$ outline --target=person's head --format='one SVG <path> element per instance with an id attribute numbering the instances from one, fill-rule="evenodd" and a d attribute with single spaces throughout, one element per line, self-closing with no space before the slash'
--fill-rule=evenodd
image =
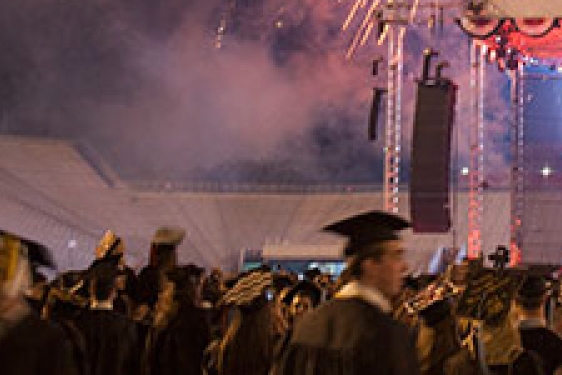
<path id="1" fill-rule="evenodd" d="M 34 267 L 43 266 L 54 268 L 54 264 L 46 247 L 38 243 L 7 232 L 0 231 L 0 302 L 3 300 L 13 300 L 22 298 L 27 289 L 32 285 L 32 270 Z"/>
<path id="2" fill-rule="evenodd" d="M 314 283 L 308 280 L 303 280 L 292 287 L 286 294 L 283 299 L 283 301 L 289 308 L 289 314 L 292 320 L 297 319 L 313 309 L 320 304 L 322 297 L 322 290 Z"/>
<path id="3" fill-rule="evenodd" d="M 177 248 L 185 236 L 185 230 L 177 227 L 160 227 L 155 233 L 151 243 L 150 264 L 155 267 L 168 270 L 176 266 L 177 264 Z"/>
<path id="4" fill-rule="evenodd" d="M 211 279 L 217 282 L 222 282 L 223 278 L 223 273 L 221 269 L 219 268 L 213 268 L 210 273 L 209 276 Z"/>
<path id="5" fill-rule="evenodd" d="M 292 318 L 297 320 L 305 314 L 310 311 L 314 308 L 314 304 L 311 297 L 305 294 L 297 294 L 292 300 L 289 308 L 289 312 Z"/>
<path id="6" fill-rule="evenodd" d="M 115 283 L 115 278 L 111 276 L 104 276 L 95 277 L 92 281 L 91 286 L 91 294 L 95 300 L 100 301 L 111 301 L 115 298 L 117 291 Z"/>
<path id="7" fill-rule="evenodd" d="M 162 292 L 164 292 L 164 297 L 167 298 L 165 293 L 168 293 L 170 298 L 175 302 L 182 306 L 195 305 L 199 302 L 201 283 L 201 279 L 204 274 L 204 269 L 192 264 L 189 265 L 176 267 L 166 272 Z"/>
<path id="8" fill-rule="evenodd" d="M 347 236 L 348 242 L 344 254 L 348 256 L 348 268 L 345 278 L 357 280 L 363 284 L 375 287 L 381 291 L 388 298 L 395 296 L 401 290 L 402 282 L 408 268 L 404 256 L 405 250 L 402 241 L 397 232 L 409 227 L 409 223 L 400 217 L 390 214 L 376 211 L 373 211 L 351 217 L 325 227 L 325 230 Z"/>
<path id="9" fill-rule="evenodd" d="M 547 292 L 547 287 L 545 279 L 539 276 L 530 275 L 525 279 L 517 292 L 515 302 L 521 311 L 526 312 L 541 310 L 545 307 Z"/>
<path id="10" fill-rule="evenodd" d="M 368 254 L 360 255 L 357 259 L 353 259 L 350 264 L 351 270 L 351 276 L 358 280 L 365 285 L 370 285 L 376 287 L 386 296 L 390 298 L 394 296 L 400 292 L 402 286 L 403 280 L 408 268 L 404 258 L 404 248 L 401 240 L 391 240 L 378 243 L 369 250 Z"/>
<path id="11" fill-rule="evenodd" d="M 279 322 L 282 318 L 277 309 L 275 296 L 273 290 L 273 275 L 269 272 L 255 270 L 240 277 L 232 287 L 226 292 L 221 301 L 220 305 L 235 308 L 236 312 L 233 319 L 230 323 L 222 342 L 222 350 L 230 353 L 223 360 L 221 371 L 223 375 L 246 374 L 255 374 L 266 373 L 270 366 L 276 342 L 276 335 L 280 334 Z"/>
<path id="12" fill-rule="evenodd" d="M 316 268 L 308 269 L 304 272 L 304 276 L 305 280 L 313 281 L 318 277 L 322 275 L 322 273 L 319 268 L 315 267 Z"/>
<path id="13" fill-rule="evenodd" d="M 89 284 L 89 288 L 90 296 L 97 301 L 111 301 L 116 297 L 117 293 L 116 279 L 117 279 L 119 272 L 119 264 L 123 254 L 116 254 L 114 255 L 109 255 L 95 260 L 85 272 L 85 277 Z"/>

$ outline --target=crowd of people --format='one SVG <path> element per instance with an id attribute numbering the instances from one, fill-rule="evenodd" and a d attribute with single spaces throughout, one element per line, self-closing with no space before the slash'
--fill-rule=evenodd
<path id="1" fill-rule="evenodd" d="M 562 374 L 562 312 L 559 283 L 552 269 L 535 271 L 527 269 L 486 268 L 481 258 L 451 265 L 440 275 L 409 275 L 400 231 L 410 226 L 406 220 L 387 213 L 371 211 L 329 225 L 323 229 L 348 238 L 345 252 L 347 267 L 337 279 L 314 268 L 303 275 L 267 265 L 233 275 L 226 275 L 219 269 L 206 270 L 194 264 L 178 265 L 176 249 L 186 233 L 180 228 L 163 227 L 154 234 L 150 251 L 150 263 L 137 274 L 126 265 L 124 243 L 114 232 L 106 232 L 95 251 L 95 259 L 86 270 L 63 272 L 50 282 L 37 271 L 37 266 L 52 263 L 43 245 L 0 231 L 0 373 L 28 375 L 315 375 L 396 374 L 413 375 Z"/>

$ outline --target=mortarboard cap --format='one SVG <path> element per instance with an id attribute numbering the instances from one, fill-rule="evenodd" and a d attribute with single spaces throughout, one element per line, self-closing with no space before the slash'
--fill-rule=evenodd
<path id="1" fill-rule="evenodd" d="M 121 254 L 124 252 L 124 248 L 122 239 L 116 235 L 113 231 L 107 230 L 104 234 L 100 240 L 96 249 L 96 258 L 102 258 L 106 256 L 117 254 Z"/>
<path id="2" fill-rule="evenodd" d="M 273 274 L 270 272 L 255 271 L 253 272 L 248 272 L 237 280 L 233 287 L 226 292 L 222 298 L 220 304 L 224 306 L 232 305 L 239 306 L 250 306 L 262 296 L 264 296 L 265 291 L 273 286 Z"/>
<path id="3" fill-rule="evenodd" d="M 19 244 L 20 248 L 20 252 L 26 257 L 30 265 L 38 267 L 41 266 L 47 267 L 53 269 L 55 268 L 55 264 L 51 256 L 49 249 L 44 245 L 32 240 L 24 238 L 14 234 L 3 231 L 0 231 L 0 238 L 14 241 Z"/>
<path id="4" fill-rule="evenodd" d="M 20 268 L 20 260 L 26 261 L 32 272 L 37 267 L 44 266 L 54 269 L 55 265 L 47 247 L 39 243 L 5 231 L 0 231 L 0 281 L 8 281 L 14 279 Z"/>
<path id="5" fill-rule="evenodd" d="M 350 256 L 359 254 L 363 247 L 369 244 L 392 240 L 396 240 L 400 238 L 397 232 L 410 227 L 410 223 L 406 220 L 398 216 L 389 213 L 378 211 L 370 211 L 353 216 L 331 224 L 323 228 L 323 230 L 341 235 L 347 237 L 349 242 L 345 250 L 345 255 Z"/>
<path id="6" fill-rule="evenodd" d="M 296 295 L 304 295 L 310 297 L 312 301 L 314 306 L 320 304 L 322 296 L 322 290 L 314 283 L 308 280 L 304 280 L 299 282 L 291 288 L 283 298 L 283 302 L 289 305 Z"/>
<path id="7" fill-rule="evenodd" d="M 152 240 L 152 244 L 157 245 L 169 245 L 176 246 L 180 244 L 183 240 L 185 236 L 185 230 L 181 228 L 177 227 L 161 227 L 156 231 L 154 236 Z"/>

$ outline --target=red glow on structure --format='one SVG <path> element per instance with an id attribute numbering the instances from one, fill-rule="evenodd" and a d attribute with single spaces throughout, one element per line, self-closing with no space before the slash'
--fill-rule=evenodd
<path id="1" fill-rule="evenodd" d="M 510 48 L 518 51 L 520 55 L 540 59 L 562 59 L 562 28 L 556 27 L 551 30 L 545 35 L 537 37 L 528 36 L 517 30 L 516 24 L 508 20 L 503 25 L 497 33 L 484 40 L 484 42 L 490 49 L 495 50 L 501 47 L 497 40 L 501 38 L 501 44 L 505 43 L 505 48 Z M 531 22 L 529 19 L 524 22 Z"/>
<path id="2" fill-rule="evenodd" d="M 516 266 L 521 263 L 521 252 L 519 248 L 515 243 L 511 243 L 510 246 L 510 266 L 512 267 Z"/>
<path id="3" fill-rule="evenodd" d="M 480 230 L 474 229 L 469 233 L 468 240 L 467 255 L 468 259 L 477 259 L 480 255 L 480 234 L 481 236 Z"/>

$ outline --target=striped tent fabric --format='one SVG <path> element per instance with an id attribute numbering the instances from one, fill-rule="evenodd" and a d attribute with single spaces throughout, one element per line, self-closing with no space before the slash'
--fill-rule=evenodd
<path id="1" fill-rule="evenodd" d="M 271 272 L 255 271 L 257 272 L 252 272 L 240 278 L 231 289 L 226 292 L 222 299 L 221 304 L 225 305 L 248 306 L 260 296 L 263 294 L 266 289 L 272 287 L 273 283 L 273 276 Z"/>

